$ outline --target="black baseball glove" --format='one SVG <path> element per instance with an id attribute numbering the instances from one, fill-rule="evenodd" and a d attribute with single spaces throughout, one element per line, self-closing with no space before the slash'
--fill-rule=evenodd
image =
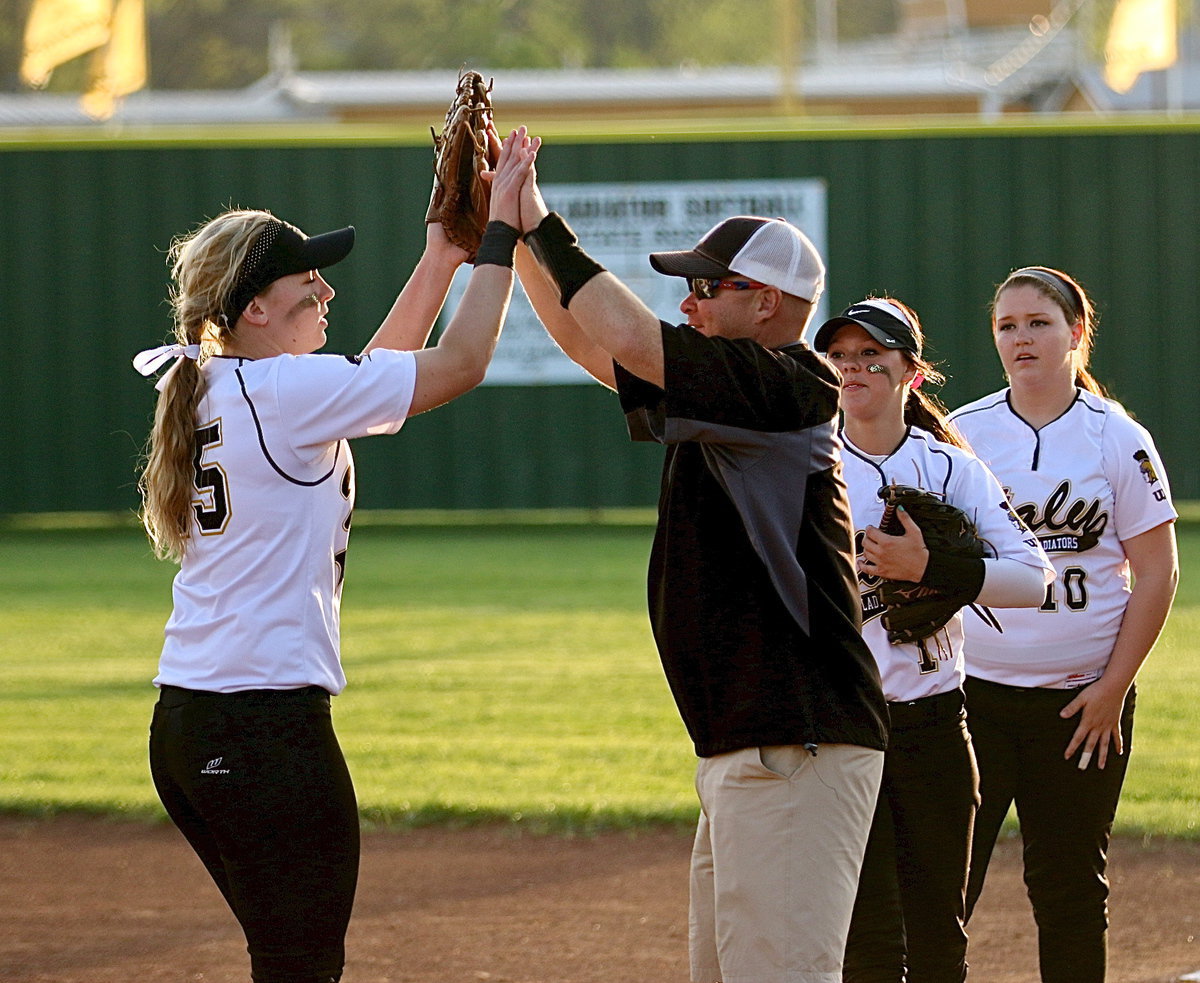
<path id="1" fill-rule="evenodd" d="M 919 527 L 933 564 L 935 555 L 940 559 L 939 568 L 958 568 L 964 572 L 961 583 L 930 583 L 928 575 L 922 583 L 883 579 L 879 587 L 880 598 L 886 608 L 882 622 L 892 643 L 914 643 L 940 631 L 962 607 L 974 601 L 982 582 L 982 565 L 961 562 L 981 559 L 989 554 L 989 547 L 978 535 L 973 523 L 962 510 L 926 491 L 914 487 L 894 484 L 879 489 L 879 496 L 886 504 L 879 528 L 888 535 L 903 535 L 905 530 L 895 512 L 901 505 Z"/>

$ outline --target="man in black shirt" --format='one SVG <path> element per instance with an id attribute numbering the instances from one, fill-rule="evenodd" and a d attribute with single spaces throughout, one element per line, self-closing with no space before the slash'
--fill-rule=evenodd
<path id="1" fill-rule="evenodd" d="M 782 220 L 739 215 L 717 224 L 693 250 L 650 255 L 657 272 L 686 278 L 690 291 L 680 306 L 688 324 L 672 326 L 660 320 L 615 277 L 588 257 L 560 216 L 547 211 L 532 176 L 521 204 L 528 249 L 517 258 L 522 281 L 542 321 L 565 352 L 602 383 L 618 391 L 632 439 L 660 441 L 667 447 L 648 585 L 651 622 L 669 685 L 699 757 L 696 782 L 702 808 L 692 859 L 690 946 L 692 977 L 697 983 L 834 983 L 841 980 L 841 961 L 886 744 L 886 711 L 875 661 L 860 637 L 860 605 L 837 428 L 840 381 L 834 369 L 800 340 L 825 281 L 822 261 L 803 232 Z"/>

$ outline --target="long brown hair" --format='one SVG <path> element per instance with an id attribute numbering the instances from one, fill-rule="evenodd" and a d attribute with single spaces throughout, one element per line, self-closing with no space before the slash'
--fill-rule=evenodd
<path id="1" fill-rule="evenodd" d="M 1013 271 L 996 289 L 990 306 L 993 328 L 995 328 L 995 310 L 1001 294 L 1011 287 L 1028 286 L 1056 305 L 1062 312 L 1068 325 L 1081 324 L 1081 335 L 1073 356 L 1075 371 L 1075 385 L 1097 395 L 1108 396 L 1103 386 L 1089 371 L 1091 353 L 1097 329 L 1098 317 L 1095 307 L 1084 288 L 1071 276 L 1057 269 L 1040 266 L 1030 266 Z"/>
<path id="2" fill-rule="evenodd" d="M 969 444 L 947 417 L 949 411 L 940 398 L 924 389 L 925 384 L 940 386 L 945 383 L 945 375 L 922 355 L 905 348 L 900 349 L 923 379 L 921 387 L 910 387 L 906 396 L 903 412 L 905 423 L 927 431 L 940 441 L 969 450 Z M 903 311 L 909 320 L 915 340 L 923 353 L 924 347 L 924 333 L 917 313 L 908 305 L 894 297 L 883 296 L 874 298 L 894 305 Z"/>
<path id="3" fill-rule="evenodd" d="M 156 405 L 153 425 L 143 456 L 138 486 L 142 496 L 141 519 L 157 557 L 181 561 L 190 538 L 194 489 L 194 466 L 196 413 L 204 391 L 204 377 L 199 368 L 206 358 L 232 339 L 234 328 L 221 313 L 232 294 L 245 256 L 272 215 L 268 212 L 255 210 L 230 210 L 173 241 L 167 256 L 173 281 L 169 294 L 177 343 L 201 346 L 201 359 L 182 358 L 170 372 Z"/>

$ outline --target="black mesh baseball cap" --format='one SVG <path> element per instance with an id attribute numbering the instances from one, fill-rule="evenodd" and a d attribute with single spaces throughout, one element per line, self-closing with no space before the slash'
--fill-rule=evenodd
<path id="1" fill-rule="evenodd" d="M 869 299 L 850 306 L 834 317 L 823 323 L 814 336 L 813 346 L 817 352 L 826 352 L 838 329 L 846 324 L 854 324 L 864 329 L 869 335 L 886 348 L 903 350 L 920 357 L 922 353 L 922 347 L 915 330 L 902 308 L 886 300 Z"/>
<path id="2" fill-rule="evenodd" d="M 265 227 L 243 261 L 236 285 L 223 311 L 231 327 L 250 301 L 276 280 L 289 275 L 332 266 L 346 257 L 354 246 L 355 230 L 352 226 L 310 237 L 294 226 L 279 219 L 272 219 Z"/>
<path id="3" fill-rule="evenodd" d="M 796 227 L 785 220 L 751 216 L 736 216 L 720 222 L 706 233 L 694 249 L 651 253 L 648 261 L 656 271 L 665 275 L 689 278 L 722 278 L 736 273 L 776 287 L 786 293 L 816 303 L 824 287 L 825 271 L 823 262 L 812 242 Z"/>

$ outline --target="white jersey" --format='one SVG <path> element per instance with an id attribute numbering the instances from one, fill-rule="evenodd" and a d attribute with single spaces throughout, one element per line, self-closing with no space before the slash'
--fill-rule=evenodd
<path id="1" fill-rule="evenodd" d="M 227 693 L 250 689 L 291 689 L 315 684 L 336 695 L 346 684 L 340 660 L 340 598 L 355 486 L 349 438 L 398 431 L 410 408 L 417 366 L 412 352 L 377 350 L 365 356 L 284 355 L 258 360 L 215 357 L 201 367 L 208 386 L 198 408 L 192 534 L 172 589 L 174 602 L 155 684 Z"/>
<path id="2" fill-rule="evenodd" d="M 1103 675 L 1120 627 L 1130 591 L 1130 573 L 1122 542 L 1177 518 L 1159 456 L 1148 432 L 1128 416 L 1119 403 L 1081 390 L 1065 414 L 1036 431 L 1012 410 L 1007 388 L 955 410 L 951 419 L 1002 482 L 1015 511 L 1037 535 L 1055 567 L 1056 577 L 1041 608 L 1002 611 L 1003 635 L 968 625 L 967 648 L 970 675 L 994 682 L 1023 687 L 1074 688 L 1088 684 Z"/>
<path id="3" fill-rule="evenodd" d="M 1049 573 L 1048 564 L 1032 534 L 1013 514 L 998 481 L 972 453 L 938 440 L 928 432 L 910 426 L 907 438 L 889 456 L 870 455 L 857 448 L 844 432 L 844 475 L 848 488 L 855 533 L 856 553 L 860 555 L 866 526 L 878 526 L 884 509 L 879 490 L 892 482 L 922 488 L 963 510 L 973 521 L 981 538 L 990 545 L 993 557 L 1011 558 Z M 980 614 L 960 610 L 942 631 L 920 643 L 890 644 L 881 620 L 883 609 L 879 594 L 880 577 L 858 573 L 863 607 L 863 635 L 878 663 L 887 701 L 909 701 L 950 691 L 962 685 L 964 674 L 964 621 L 975 621 L 986 631 L 997 633 L 995 628 L 985 624 Z"/>

